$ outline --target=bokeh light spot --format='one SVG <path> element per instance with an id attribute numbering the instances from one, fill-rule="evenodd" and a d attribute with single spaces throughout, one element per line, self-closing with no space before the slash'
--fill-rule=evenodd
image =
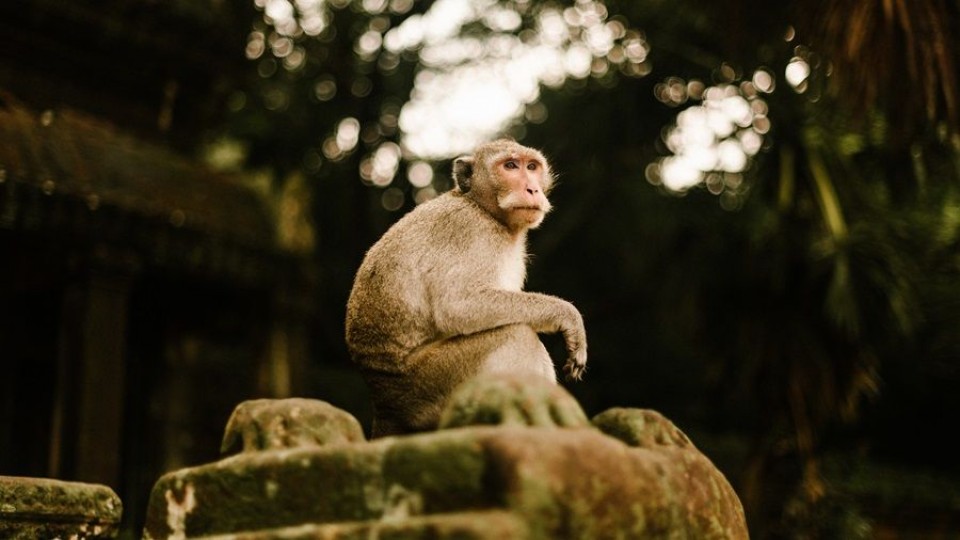
<path id="1" fill-rule="evenodd" d="M 438 195 L 437 191 L 431 187 L 425 187 L 417 190 L 414 196 L 414 200 L 416 204 L 421 204 L 430 200 L 437 197 Z"/>
<path id="2" fill-rule="evenodd" d="M 349 117 L 343 119 L 338 125 L 336 133 L 336 144 L 341 152 L 347 152 L 353 150 L 358 143 L 360 130 L 360 122 L 355 118 Z"/>
<path id="3" fill-rule="evenodd" d="M 797 91 L 802 93 L 805 89 L 805 84 L 811 72 L 809 64 L 803 59 L 799 57 L 793 57 L 785 69 L 785 78 L 790 85 Z"/>
<path id="4" fill-rule="evenodd" d="M 321 101 L 328 101 L 334 98 L 336 94 L 337 88 L 336 84 L 332 77 L 324 78 L 316 82 L 314 86 L 314 94 L 317 99 Z"/>
<path id="5" fill-rule="evenodd" d="M 396 187 L 392 187 L 385 190 L 384 191 L 381 196 L 381 203 L 384 209 L 391 211 L 399 210 L 403 206 L 405 199 L 405 195 L 403 191 Z"/>
<path id="6" fill-rule="evenodd" d="M 678 107 L 690 100 L 697 104 L 690 105 L 677 114 L 675 124 L 663 130 L 662 140 L 673 155 L 662 158 L 645 169 L 646 180 L 654 185 L 661 185 L 670 191 L 682 193 L 702 183 L 710 193 L 727 197 L 725 205 L 730 208 L 738 207 L 740 199 L 730 197 L 729 192 L 736 194 L 743 189 L 742 173 L 749 168 L 752 158 L 763 149 L 764 136 L 770 129 L 766 103 L 759 95 L 773 89 L 773 77 L 767 70 L 759 69 L 748 80 L 737 84 L 735 80 L 704 88 L 698 81 L 687 82 L 672 76 L 655 86 L 654 93 L 660 101 L 672 107 Z"/>
<path id="7" fill-rule="evenodd" d="M 773 74 L 769 71 L 765 69 L 759 69 L 753 74 L 752 82 L 757 90 L 764 93 L 770 93 L 774 91 L 775 87 L 775 80 Z"/>
<path id="8" fill-rule="evenodd" d="M 432 168 L 428 163 L 421 161 L 417 161 L 410 164 L 407 170 L 407 177 L 411 185 L 417 188 L 424 188 L 432 184 L 434 173 Z"/>

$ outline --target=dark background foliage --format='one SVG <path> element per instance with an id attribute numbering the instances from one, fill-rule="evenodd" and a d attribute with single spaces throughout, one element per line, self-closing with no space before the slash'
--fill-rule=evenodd
<path id="1" fill-rule="evenodd" d="M 542 88 L 538 99 L 501 131 L 547 153 L 559 175 L 554 212 L 532 236 L 528 288 L 569 298 L 583 311 L 590 340 L 590 365 L 585 382 L 567 386 L 591 415 L 612 406 L 653 407 L 674 420 L 724 470 L 744 500 L 755 537 L 866 537 L 892 531 L 957 532 L 956 448 L 950 431 L 960 407 L 960 342 L 955 331 L 960 318 L 960 163 L 958 159 L 956 6 L 936 0 L 759 2 L 633 1 L 502 1 L 490 3 L 521 13 L 521 25 L 507 32 L 528 39 L 540 12 L 603 5 L 605 18 L 637 33 L 650 49 L 640 68 L 598 55 L 592 74 Z M 416 47 L 399 53 L 357 45 L 371 30 L 380 34 L 430 10 L 436 2 L 323 2 L 329 22 L 321 33 L 280 32 L 261 4 L 198 9 L 191 2 L 131 3 L 114 15 L 100 14 L 85 3 L 15 2 L 3 10 L 24 20 L 0 24 L 24 50 L 80 47 L 82 63 L 63 61 L 64 53 L 39 55 L 61 59 L 34 66 L 13 54 L 6 58 L 4 84 L 37 107 L 65 104 L 107 117 L 120 127 L 200 160 L 232 148 L 236 155 L 217 166 L 251 180 L 282 222 L 294 202 L 299 214 L 285 245 L 305 260 L 315 278 L 306 392 L 369 419 L 367 392 L 349 361 L 343 342 L 343 307 L 362 254 L 388 226 L 414 206 L 417 189 L 404 179 L 414 156 L 407 150 L 389 185 L 375 186 L 361 177 L 364 164 L 383 144 L 404 142 L 397 118 L 414 90 L 416 76 L 429 69 Z M 679 112 L 704 103 L 693 84 L 724 87 L 763 103 L 763 146 L 740 171 L 677 193 L 652 177 L 650 167 L 671 154 L 667 136 Z M 348 149 L 330 147 L 344 118 L 357 120 L 359 137 Z M 432 190 L 449 189 L 449 156 L 434 156 Z M 811 70 L 801 85 L 789 84 L 783 73 L 800 60 Z M 753 78 L 759 69 L 774 76 L 775 89 L 759 93 Z M 482 38 L 499 32 L 475 20 L 460 32 Z M 91 91 L 89 81 L 104 77 L 113 81 L 108 99 Z M 681 84 L 682 96 L 664 99 L 663 85 Z M 97 40 L 90 33 L 70 33 L 82 20 L 93 24 Z M 41 26 L 59 36 L 51 41 L 35 34 Z M 551 350 L 562 356 L 561 343 L 547 336 Z"/>

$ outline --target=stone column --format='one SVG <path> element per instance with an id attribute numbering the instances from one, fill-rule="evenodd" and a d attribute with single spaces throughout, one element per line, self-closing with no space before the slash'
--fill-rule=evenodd
<path id="1" fill-rule="evenodd" d="M 54 476 L 65 476 L 76 480 L 118 486 L 120 477 L 125 378 L 125 353 L 130 282 L 129 278 L 106 274 L 94 273 L 68 287 L 64 297 L 58 373 L 58 387 L 53 426 L 50 471 Z"/>

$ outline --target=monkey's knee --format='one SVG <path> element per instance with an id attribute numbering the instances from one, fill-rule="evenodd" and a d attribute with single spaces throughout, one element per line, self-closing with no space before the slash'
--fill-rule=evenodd
<path id="1" fill-rule="evenodd" d="M 483 363 L 482 371 L 490 373 L 506 373 L 529 374 L 541 377 L 555 383 L 557 379 L 553 363 L 546 349 L 535 331 L 527 325 L 517 324 L 503 327 L 491 331 L 491 338 L 496 341 L 494 346 Z"/>
<path id="2" fill-rule="evenodd" d="M 435 430 L 443 404 L 446 402 L 446 395 L 437 393 L 434 387 L 416 384 L 416 379 L 391 380 L 385 381 L 381 378 L 374 377 L 371 385 L 373 404 L 373 416 L 371 428 L 371 438 L 377 438 L 395 435 L 401 435 Z"/>
<path id="3" fill-rule="evenodd" d="M 405 427 L 401 423 L 379 415 L 375 412 L 372 422 L 371 429 L 371 438 L 378 438 L 396 435 L 401 435 L 413 432 L 413 430 Z"/>

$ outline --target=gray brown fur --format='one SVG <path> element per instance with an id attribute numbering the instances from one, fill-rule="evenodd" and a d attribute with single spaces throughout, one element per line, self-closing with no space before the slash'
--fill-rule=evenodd
<path id="1" fill-rule="evenodd" d="M 368 252 L 357 274 L 347 307 L 346 341 L 353 360 L 358 363 L 370 388 L 374 405 L 373 437 L 434 429 L 447 398 L 455 386 L 481 372 L 531 373 L 556 383 L 554 365 L 536 333 L 562 332 L 570 355 L 564 369 L 569 379 L 580 379 L 586 365 L 586 337 L 581 315 L 570 302 L 548 295 L 522 291 L 526 270 L 526 231 L 540 222 L 527 223 L 533 210 L 511 210 L 505 183 L 493 169 L 495 160 L 514 155 L 543 161 L 543 194 L 532 195 L 542 200 L 543 215 L 550 208 L 545 196 L 553 182 L 547 162 L 540 153 L 511 141 L 497 141 L 480 147 L 473 156 L 458 159 L 454 166 L 457 188 L 415 208 L 390 228 Z"/>

